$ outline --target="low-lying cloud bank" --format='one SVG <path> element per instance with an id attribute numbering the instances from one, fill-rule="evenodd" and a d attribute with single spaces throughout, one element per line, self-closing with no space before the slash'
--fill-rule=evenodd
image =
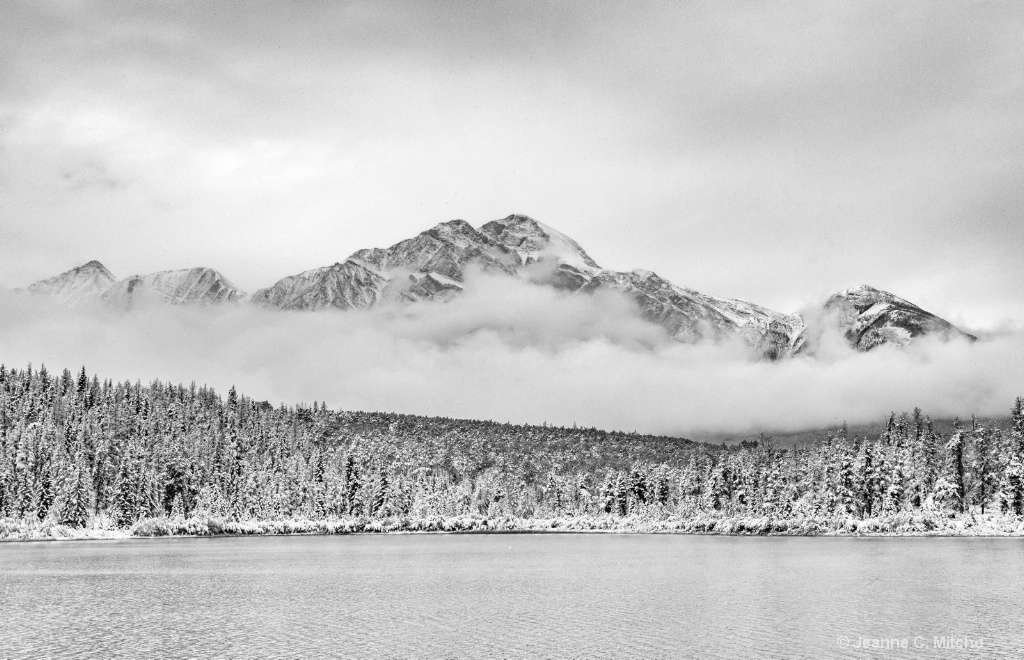
<path id="1" fill-rule="evenodd" d="M 905 350 L 883 348 L 864 354 L 847 349 L 836 336 L 819 348 L 818 355 L 771 363 L 752 360 L 739 344 L 682 345 L 669 340 L 660 328 L 637 318 L 631 302 L 618 295 L 575 296 L 511 280 L 480 277 L 464 296 L 450 303 L 409 305 L 368 311 L 304 313 L 271 311 L 248 306 L 201 308 L 149 305 L 126 312 L 102 307 L 67 308 L 23 292 L 0 291 L 0 360 L 10 366 L 45 363 L 51 370 L 85 366 L 105 378 L 207 383 L 223 391 L 232 384 L 251 396 L 277 403 L 324 401 L 332 407 L 632 430 L 682 435 L 712 432 L 793 431 L 842 423 L 874 422 L 889 412 L 920 407 L 931 416 L 1006 415 L 1016 396 L 1024 395 L 1024 334 L 1012 328 L 976 343 L 925 341 Z"/>

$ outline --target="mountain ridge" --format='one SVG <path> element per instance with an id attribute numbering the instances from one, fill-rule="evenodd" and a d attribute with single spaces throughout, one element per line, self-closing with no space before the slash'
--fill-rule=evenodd
<path id="1" fill-rule="evenodd" d="M 808 350 L 808 325 L 802 315 L 778 312 L 750 302 L 703 293 L 674 284 L 649 270 L 616 271 L 602 268 L 575 240 L 553 228 L 519 213 L 475 227 L 461 218 L 443 222 L 385 248 L 362 248 L 340 262 L 290 275 L 250 295 L 212 268 L 201 267 L 133 276 L 119 281 L 97 260 L 28 286 L 29 291 L 56 296 L 62 303 L 97 298 L 129 308 L 137 297 L 149 295 L 172 304 L 253 304 L 280 310 L 366 309 L 384 303 L 446 302 L 462 294 L 470 267 L 575 294 L 616 291 L 632 299 L 643 318 L 662 327 L 675 340 L 688 343 L 709 339 L 717 341 L 738 337 L 758 355 L 770 359 L 790 357 Z M 905 346 L 921 336 L 975 339 L 947 321 L 902 298 L 866 285 L 857 285 L 834 294 L 819 311 L 835 318 L 850 345 L 863 352 L 885 344 Z"/>
<path id="2" fill-rule="evenodd" d="M 222 302 L 241 302 L 248 299 L 248 294 L 236 287 L 220 273 L 212 268 L 201 267 L 171 270 L 142 275 L 134 275 L 117 282 L 102 294 L 101 298 L 122 307 L 131 307 L 139 297 L 151 297 L 173 304 L 212 304 Z"/>

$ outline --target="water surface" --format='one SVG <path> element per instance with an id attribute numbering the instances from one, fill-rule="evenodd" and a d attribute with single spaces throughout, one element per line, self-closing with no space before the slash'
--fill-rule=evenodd
<path id="1" fill-rule="evenodd" d="M 276 537 L 13 543 L 0 545 L 0 658 L 172 657 L 509 658 L 685 658 L 753 660 L 759 658 L 1024 658 L 1024 540 L 965 538 L 764 538 L 593 534 L 589 535 L 425 535 Z M 975 648 L 936 648 L 948 637 L 951 645 L 973 643 Z"/>

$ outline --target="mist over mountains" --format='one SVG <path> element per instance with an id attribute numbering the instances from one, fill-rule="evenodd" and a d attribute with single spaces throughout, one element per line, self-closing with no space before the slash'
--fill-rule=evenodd
<path id="1" fill-rule="evenodd" d="M 132 276 L 119 280 L 96 260 L 27 287 L 31 292 L 50 295 L 68 305 L 96 299 L 126 310 L 144 301 L 206 305 L 227 303 L 252 304 L 272 309 L 305 311 L 366 309 L 380 306 L 426 302 L 448 302 L 462 295 L 474 273 L 505 277 L 574 294 L 617 293 L 633 302 L 635 315 L 662 328 L 674 340 L 687 344 L 741 340 L 755 356 L 777 359 L 815 351 L 823 332 L 839 328 L 853 348 L 864 351 L 886 344 L 904 346 L 921 337 L 974 339 L 952 324 L 895 295 L 863 285 L 838 292 L 823 305 L 798 313 L 780 313 L 746 301 L 709 295 L 673 284 L 652 272 L 640 269 L 624 272 L 602 269 L 574 239 L 525 215 L 512 215 L 475 228 L 463 220 L 447 221 L 387 248 L 360 249 L 343 261 L 282 278 L 273 285 L 250 294 L 239 289 L 217 270 L 203 267 Z"/>
<path id="2" fill-rule="evenodd" d="M 867 287 L 853 287 L 797 314 L 784 314 L 742 301 L 719 298 L 680 287 L 646 271 L 617 272 L 601 269 L 574 240 L 519 215 L 475 229 L 462 221 L 444 223 L 386 249 L 361 250 L 339 263 L 286 277 L 255 293 L 244 292 L 216 270 L 201 268 L 119 278 L 95 261 L 20 291 L 0 290 L 0 363 L 89 369 L 109 378 L 205 383 L 225 391 L 233 385 L 272 403 L 322 401 L 335 408 L 589 427 L 699 437 L 704 433 L 792 432 L 849 423 L 873 423 L 887 415 L 921 406 L 936 417 L 1005 416 L 1005 406 L 1024 388 L 1024 344 L 1017 329 L 976 340 L 904 299 Z"/>

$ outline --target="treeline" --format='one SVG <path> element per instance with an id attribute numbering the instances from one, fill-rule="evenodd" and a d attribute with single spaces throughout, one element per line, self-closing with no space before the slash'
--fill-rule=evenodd
<path id="1" fill-rule="evenodd" d="M 914 510 L 944 515 L 977 511 L 1024 512 L 1024 416 L 1021 399 L 1016 399 L 1009 428 L 957 423 L 950 435 L 938 434 L 921 411 L 892 417 L 878 438 L 848 438 L 843 430 L 804 448 L 781 449 L 768 440 L 726 448 L 675 438 L 577 428 L 517 425 L 380 413 L 333 411 L 321 405 L 276 407 L 229 391 L 224 398 L 208 387 L 103 381 L 83 370 L 52 375 L 45 369 L 8 370 L 0 365 L 0 518 L 49 520 L 75 528 L 97 522 L 126 528 L 146 518 L 213 516 L 230 521 L 298 519 L 325 520 L 354 516 L 369 519 L 473 516 L 515 519 L 724 514 L 795 518 L 808 516 L 865 518 Z"/>

